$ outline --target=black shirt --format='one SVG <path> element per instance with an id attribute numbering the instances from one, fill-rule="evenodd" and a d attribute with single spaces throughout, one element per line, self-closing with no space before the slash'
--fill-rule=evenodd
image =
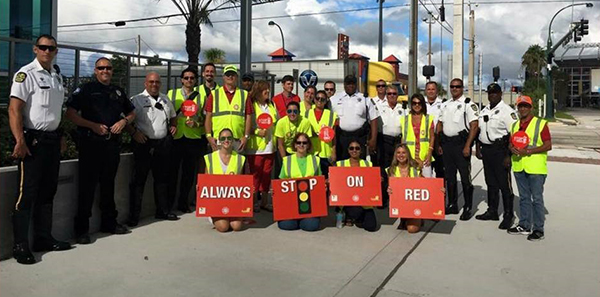
<path id="1" fill-rule="evenodd" d="M 122 88 L 114 85 L 105 85 L 97 81 L 93 81 L 82 85 L 72 93 L 65 106 L 73 108 L 78 111 L 81 111 L 81 115 L 84 119 L 111 127 L 113 125 L 135 109 Z M 80 130 L 89 130 L 85 128 L 79 127 Z"/>

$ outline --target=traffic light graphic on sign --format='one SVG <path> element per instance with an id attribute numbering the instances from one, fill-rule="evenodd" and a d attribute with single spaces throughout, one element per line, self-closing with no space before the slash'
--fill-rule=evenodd
<path id="1" fill-rule="evenodd" d="M 309 180 L 298 180 L 296 181 L 298 200 L 298 210 L 299 214 L 310 214 L 312 211 L 311 206 L 310 187 Z"/>

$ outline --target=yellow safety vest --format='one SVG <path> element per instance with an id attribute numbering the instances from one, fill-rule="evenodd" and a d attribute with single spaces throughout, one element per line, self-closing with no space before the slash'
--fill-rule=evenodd
<path id="1" fill-rule="evenodd" d="M 351 164 L 349 159 L 344 159 L 346 160 L 337 161 L 336 164 L 337 167 L 351 167 Z M 372 163 L 369 161 L 363 160 L 361 159 L 359 163 L 359 167 L 372 167 Z"/>
<path id="2" fill-rule="evenodd" d="M 409 172 L 409 177 L 413 178 L 416 177 L 420 177 L 420 171 L 418 168 L 410 167 Z M 400 177 L 400 170 L 398 166 L 397 168 L 396 166 L 394 174 L 388 177 Z M 390 167 L 386 168 L 386 172 L 389 172 L 389 168 Z"/>
<path id="3" fill-rule="evenodd" d="M 304 100 L 303 100 L 299 102 L 300 108 L 300 115 L 301 115 L 306 118 L 308 118 L 309 111 L 313 109 L 314 108 L 314 104 L 313 103 L 309 109 L 306 108 Z"/>
<path id="4" fill-rule="evenodd" d="M 400 119 L 401 131 L 403 131 L 402 139 L 402 143 L 407 145 L 413 158 L 416 158 L 415 154 L 416 150 L 416 135 L 415 137 L 412 121 L 412 115 L 408 114 Z M 420 126 L 419 145 L 419 159 L 424 161 L 427 156 L 429 150 L 430 144 L 430 131 L 431 123 L 429 115 L 422 115 Z"/>
<path id="5" fill-rule="evenodd" d="M 229 174 L 241 174 L 244 166 L 245 158 L 244 156 L 233 151 L 232 152 L 230 159 L 226 172 L 223 171 L 219 154 L 218 150 L 204 156 L 205 163 L 207 167 L 208 174 L 214 174 L 218 175 Z"/>
<path id="6" fill-rule="evenodd" d="M 198 111 L 197 115 L 192 118 L 198 123 L 198 127 L 190 127 L 186 125 L 187 117 L 180 112 L 178 112 L 177 117 L 177 129 L 176 133 L 173 138 L 175 139 L 179 139 L 184 136 L 189 139 L 198 139 L 205 134 L 204 121 L 204 116 L 203 111 L 206 98 L 206 93 L 203 87 L 202 87 L 194 101 L 198 106 Z M 168 95 L 176 111 L 180 111 L 179 110 L 182 104 L 186 100 L 182 93 L 182 88 L 169 90 Z"/>
<path id="7" fill-rule="evenodd" d="M 547 152 L 539 153 L 528 156 L 511 155 L 512 167 L 513 172 L 520 172 L 524 171 L 529 174 L 547 174 Z M 534 116 L 528 125 L 525 133 L 529 136 L 530 142 L 527 148 L 531 149 L 542 146 L 543 142 L 541 137 L 541 133 L 547 123 L 547 121 Z M 511 131 L 511 135 L 519 131 L 520 125 L 520 120 L 513 124 Z"/>
<path id="8" fill-rule="evenodd" d="M 334 141 L 328 143 L 321 141 L 318 135 L 322 127 L 328 126 L 333 128 L 337 115 L 336 113 L 331 111 L 327 109 L 323 110 L 323 112 L 320 121 L 316 121 L 315 108 L 307 111 L 307 117 L 306 117 L 309 121 L 313 130 L 315 136 L 310 138 L 313 148 L 313 152 L 317 155 L 322 158 L 328 158 L 332 156 Z"/>
<path id="9" fill-rule="evenodd" d="M 213 137 L 216 138 L 223 129 L 228 128 L 232 130 L 234 139 L 239 139 L 244 136 L 245 120 L 245 110 L 247 95 L 247 91 L 236 88 L 234 96 L 230 104 L 224 89 L 226 88 L 222 87 L 212 91 L 213 104 L 212 109 L 212 121 Z"/>
<path id="10" fill-rule="evenodd" d="M 261 137 L 256 134 L 258 130 L 257 123 L 258 118 L 261 114 L 266 113 L 261 108 L 258 102 L 253 103 L 254 110 L 255 120 L 252 127 L 255 127 L 254 135 L 250 135 L 250 136 L 246 145 L 248 151 L 252 152 L 252 151 L 256 152 L 258 150 L 264 150 L 267 145 L 267 141 L 265 137 Z M 269 102 L 267 106 L 271 117 L 273 121 L 273 125 L 266 131 L 272 135 L 270 135 L 271 139 L 274 139 L 273 132 L 275 128 L 276 123 L 278 119 L 278 114 L 276 109 L 273 104 L 274 103 Z M 275 143 L 273 140 L 273 146 Z"/>
<path id="11" fill-rule="evenodd" d="M 320 158 L 316 156 L 311 154 L 307 155 L 308 160 L 307 161 L 307 166 L 306 171 L 304 175 L 302 174 L 298 164 L 298 158 L 295 153 L 291 155 L 284 157 L 283 162 L 282 160 L 283 165 L 283 169 L 286 174 L 289 178 L 298 178 L 314 176 L 318 174 Z"/>

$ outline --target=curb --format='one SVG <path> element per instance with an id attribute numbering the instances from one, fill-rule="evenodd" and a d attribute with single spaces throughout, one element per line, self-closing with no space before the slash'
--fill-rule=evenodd
<path id="1" fill-rule="evenodd" d="M 570 119 L 555 118 L 556 120 L 557 121 L 567 125 L 574 126 L 575 126 L 579 125 L 579 121 L 578 121 L 575 119 L 572 120 Z"/>

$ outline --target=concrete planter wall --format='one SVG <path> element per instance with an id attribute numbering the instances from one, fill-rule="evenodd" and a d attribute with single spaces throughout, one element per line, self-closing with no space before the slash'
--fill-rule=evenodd
<path id="1" fill-rule="evenodd" d="M 57 194 L 54 199 L 53 230 L 53 236 L 59 240 L 68 240 L 74 238 L 74 231 L 73 222 L 77 211 L 78 177 L 78 160 L 66 160 L 61 162 Z M 0 168 L 0 260 L 12 257 L 13 235 L 11 213 L 14 207 L 18 193 L 18 176 L 19 172 L 16 166 Z M 133 170 L 133 156 L 130 152 L 121 156 L 115 184 L 115 200 L 118 212 L 118 221 L 123 223 L 127 220 L 129 208 L 129 184 Z M 152 185 L 153 180 L 150 173 L 144 193 L 142 212 L 142 217 L 153 215 L 155 210 Z M 92 218 L 90 222 L 90 233 L 98 232 L 100 224 L 99 195 L 99 186 L 97 186 Z"/>

